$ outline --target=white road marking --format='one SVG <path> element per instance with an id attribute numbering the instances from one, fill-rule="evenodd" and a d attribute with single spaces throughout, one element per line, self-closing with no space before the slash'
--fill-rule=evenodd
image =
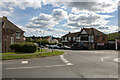
<path id="1" fill-rule="evenodd" d="M 105 61 L 103 60 L 111 57 L 108 56 L 101 58 L 101 61 Z"/>
<path id="2" fill-rule="evenodd" d="M 28 64 L 28 61 L 23 61 L 20 63 L 24 64 Z"/>
<path id="3" fill-rule="evenodd" d="M 45 68 L 52 67 L 56 67 L 67 66 L 65 65 L 52 65 L 50 66 L 37 66 L 25 67 L 20 67 L 10 68 L 5 68 L 10 70 L 11 69 L 27 69 L 36 68 L 40 68 L 47 67 Z"/>
<path id="4" fill-rule="evenodd" d="M 67 54 L 66 52 L 64 55 L 60 55 L 61 60 L 67 65 L 74 65 L 71 63 L 66 59 L 64 57 L 65 54 Z"/>
<path id="5" fill-rule="evenodd" d="M 115 60 L 113 61 L 120 62 L 120 59 L 118 58 L 116 58 L 112 60 Z"/>
<path id="6" fill-rule="evenodd" d="M 101 58 L 101 61 L 105 61 L 103 59 L 105 58 Z"/>

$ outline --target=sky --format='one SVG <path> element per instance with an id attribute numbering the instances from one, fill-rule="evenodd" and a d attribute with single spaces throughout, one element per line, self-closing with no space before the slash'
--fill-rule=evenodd
<path id="1" fill-rule="evenodd" d="M 60 37 L 68 33 L 69 32 L 78 32 L 84 27 L 90 28 L 92 27 L 97 29 L 107 34 L 110 33 L 116 32 L 119 30 L 118 25 L 119 7 L 118 9 L 119 3 L 118 5 L 119 0 L 89 0 L 89 3 L 88 0 L 62 0 L 20 0 L 21 1 L 13 0 L 2 0 L 0 3 L 0 17 L 5 16 L 12 22 L 23 30 L 25 31 L 25 36 L 49 36 Z"/>

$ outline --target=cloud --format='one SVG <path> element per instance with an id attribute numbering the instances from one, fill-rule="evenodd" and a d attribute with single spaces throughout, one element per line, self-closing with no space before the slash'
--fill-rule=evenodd
<path id="1" fill-rule="evenodd" d="M 68 26 L 75 27 L 95 27 L 103 25 L 105 25 L 110 21 L 105 20 L 106 18 L 110 18 L 113 16 L 106 15 L 102 15 L 94 13 L 85 13 L 87 14 L 83 13 L 85 14 L 69 14 L 68 21 Z"/>
<path id="2" fill-rule="evenodd" d="M 117 4 L 116 6 L 113 2 L 109 3 L 105 2 L 98 3 L 100 2 L 71 2 L 67 4 L 69 5 L 67 6 L 76 8 L 80 10 L 86 10 L 100 13 L 111 13 L 117 10 Z"/>
<path id="3" fill-rule="evenodd" d="M 63 5 L 67 7 L 67 8 L 72 7 L 70 8 L 75 8 L 80 10 L 84 10 L 100 13 L 111 13 L 117 10 L 117 7 L 119 0 L 108 0 L 110 1 L 106 0 L 64 0 L 66 1 L 57 0 L 53 1 L 55 0 L 52 0 L 48 1 L 50 0 L 45 0 L 46 4 L 51 4 L 56 7 L 57 5 L 57 7 L 61 7 L 62 9 L 61 5 Z"/>
<path id="4" fill-rule="evenodd" d="M 63 33 L 69 32 L 62 29 L 59 29 L 59 26 L 56 30 L 56 28 L 53 28 L 57 25 L 59 25 L 59 24 L 62 20 L 67 19 L 68 16 L 66 11 L 65 11 L 61 9 L 54 9 L 51 14 L 48 14 L 40 13 L 39 16 L 31 18 L 30 21 L 26 26 L 28 28 L 35 29 L 39 29 L 43 30 L 48 34 L 46 35 L 50 34 L 48 35 L 53 35 L 57 36 L 60 35 L 58 36 L 63 35 Z M 66 25 L 61 25 L 64 26 Z M 35 30 L 34 31 L 36 34 Z"/>
<path id="5" fill-rule="evenodd" d="M 54 19 L 55 20 L 59 21 L 65 19 L 67 19 L 68 15 L 67 17 L 67 12 L 62 9 L 54 9 L 52 13 L 52 15 Z"/>
<path id="6" fill-rule="evenodd" d="M 2 0 L 0 3 L 0 7 L 2 8 L 0 12 L 0 16 L 9 16 L 13 14 L 11 13 L 13 13 L 15 8 L 17 7 L 18 8 L 26 10 L 24 9 L 28 8 L 35 8 L 33 9 L 41 8 L 42 2 L 43 1 L 35 0 L 20 0 L 22 1 L 14 0 L 3 0 L 5 1 Z"/>
<path id="7" fill-rule="evenodd" d="M 105 34 L 116 32 L 118 31 L 118 26 L 110 25 L 106 25 L 97 27 L 96 28 L 102 32 L 107 33 Z"/>
<path id="8" fill-rule="evenodd" d="M 67 12 L 61 9 L 54 9 L 51 15 L 47 14 L 41 13 L 40 14 L 38 17 L 34 17 L 30 19 L 30 21 L 26 26 L 30 28 L 45 28 L 43 29 L 47 28 L 46 29 L 49 27 L 53 27 L 58 24 L 60 24 L 58 23 L 64 19 L 67 19 Z"/>
<path id="9" fill-rule="evenodd" d="M 5 0 L 1 2 L 3 7 L 3 8 L 8 7 L 18 7 L 22 9 L 27 9 L 25 8 L 31 7 L 35 9 L 37 8 L 41 8 L 42 3 L 41 5 L 42 0 L 38 1 L 40 0 L 19 0 L 21 1 L 15 0 Z"/>
<path id="10" fill-rule="evenodd" d="M 44 5 L 51 4 L 54 6 L 60 7 L 65 10 L 65 9 L 70 7 L 75 9 L 75 8 L 81 11 L 82 10 L 92 11 L 102 13 L 111 13 L 117 10 L 117 7 L 119 0 L 108 0 L 110 1 L 106 0 L 89 0 L 91 1 L 85 0 L 66 0 L 68 1 L 64 0 L 66 1 L 56 0 L 57 1 L 51 0 L 23 0 L 17 1 L 19 0 L 4 0 L 4 1 L 2 0 L 0 3 L 0 7 L 2 8 L 4 9 L 2 9 L 0 14 L 4 16 L 7 16 L 5 15 L 9 16 L 10 13 L 11 15 L 14 11 L 14 8 L 17 7 L 21 9 L 31 8 L 38 9 L 36 8 L 41 8 L 43 4 Z M 7 9 L 9 10 L 6 10 Z"/>
<path id="11" fill-rule="evenodd" d="M 30 28 L 45 28 L 50 27 L 56 24 L 55 22 L 54 24 L 54 22 L 51 15 L 40 13 L 41 14 L 37 17 L 32 17 L 34 18 L 30 19 L 30 21 L 26 26 Z"/>

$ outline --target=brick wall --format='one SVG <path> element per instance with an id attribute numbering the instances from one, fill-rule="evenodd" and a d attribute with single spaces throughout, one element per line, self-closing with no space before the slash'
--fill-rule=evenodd
<path id="1" fill-rule="evenodd" d="M 9 47 L 11 44 L 11 37 L 15 38 L 14 39 L 14 43 L 23 42 L 23 32 L 20 33 L 21 38 L 20 39 L 16 39 L 16 31 L 14 30 L 9 30 L 3 29 L 2 34 L 2 53 L 10 52 L 10 48 Z"/>

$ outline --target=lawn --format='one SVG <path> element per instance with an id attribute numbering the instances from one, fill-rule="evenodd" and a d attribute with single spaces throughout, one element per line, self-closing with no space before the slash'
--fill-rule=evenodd
<path id="1" fill-rule="evenodd" d="M 47 49 L 41 49 L 43 50 L 38 50 L 34 53 L 46 52 L 47 52 Z"/>
<path id="2" fill-rule="evenodd" d="M 7 53 L 0 53 L 0 54 L 4 55 L 11 54 L 25 54 L 21 52 L 9 52 Z M 36 53 L 47 52 L 47 49 L 43 49 L 39 51 L 38 49 L 36 52 L 33 53 Z"/>
<path id="3" fill-rule="evenodd" d="M 39 54 L 31 54 L 17 55 L 10 55 L 2 56 L 2 60 L 6 60 L 15 59 L 22 59 L 35 58 L 46 57 L 50 56 L 59 55 L 64 53 L 65 52 L 61 51 L 54 50 L 52 54 L 52 52 L 47 52 L 47 51 L 44 53 L 42 53 L 34 52 Z M 12 54 L 14 54 L 13 52 Z M 8 54 L 9 54 L 9 53 L 8 52 Z"/>

